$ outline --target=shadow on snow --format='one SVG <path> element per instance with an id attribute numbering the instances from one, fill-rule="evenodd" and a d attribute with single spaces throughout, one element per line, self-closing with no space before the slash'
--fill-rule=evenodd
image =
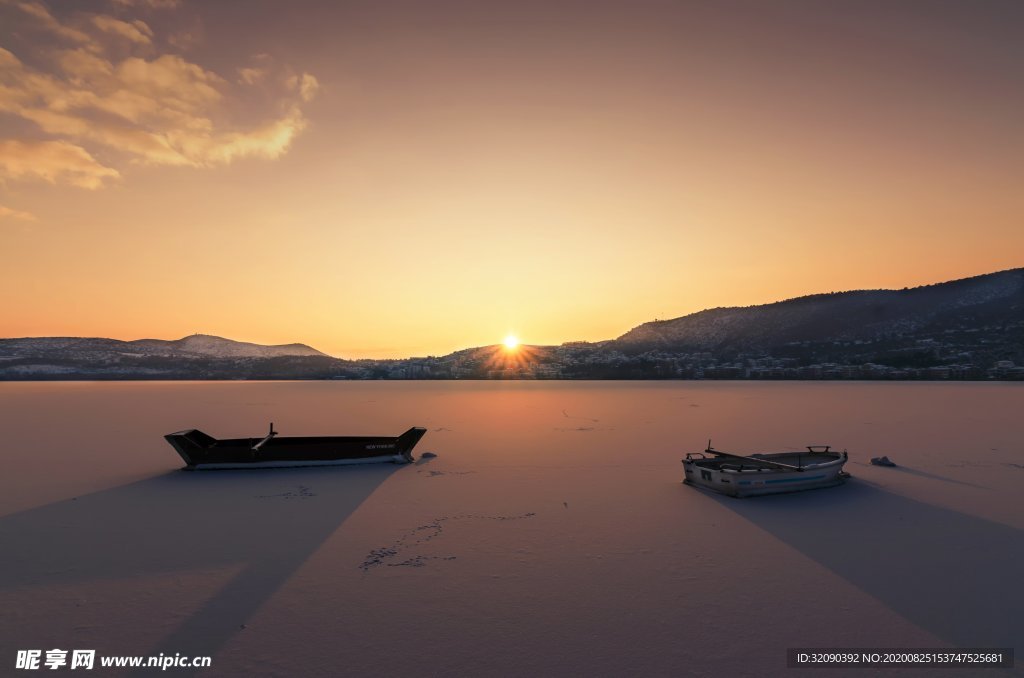
<path id="1" fill-rule="evenodd" d="M 0 538 L 5 555 L 0 567 L 0 589 L 28 586 L 55 586 L 217 567 L 241 567 L 238 573 L 146 654 L 213 656 L 328 538 L 399 467 L 389 464 L 337 468 L 196 472 L 174 472 L 0 518 Z M 141 648 L 112 648 L 110 654 L 141 654 Z M 176 675 L 191 675 L 192 669 L 175 668 Z M 299 487 L 301 492 L 281 492 Z"/>
<path id="2" fill-rule="evenodd" d="M 798 493 L 739 499 L 709 494 L 705 495 L 852 583 L 916 625 L 957 647 L 1019 647 L 1024 645 L 1024 588 L 1018 585 L 1019 574 L 1024 567 L 1024 535 L 1019 529 L 898 495 L 855 478 L 844 486 Z"/>

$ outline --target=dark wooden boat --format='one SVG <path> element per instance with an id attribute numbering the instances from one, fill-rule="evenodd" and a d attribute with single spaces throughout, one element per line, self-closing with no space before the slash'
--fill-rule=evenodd
<path id="1" fill-rule="evenodd" d="M 165 438 L 186 462 L 186 470 L 272 468 L 303 466 L 320 466 L 385 462 L 406 463 L 413 461 L 412 450 L 426 432 L 425 428 L 414 427 L 397 437 L 368 436 L 286 437 L 279 437 L 271 424 L 269 433 L 262 438 L 218 439 L 195 429 L 168 434 Z"/>

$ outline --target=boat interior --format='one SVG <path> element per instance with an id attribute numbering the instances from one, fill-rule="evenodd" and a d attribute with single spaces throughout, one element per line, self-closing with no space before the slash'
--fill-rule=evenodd
<path id="1" fill-rule="evenodd" d="M 768 454 L 758 454 L 750 455 L 750 459 L 763 459 L 790 465 L 795 466 L 805 466 L 815 464 L 827 463 L 838 459 L 842 457 L 842 453 L 833 451 L 802 451 L 798 452 L 792 452 Z"/>
<path id="2" fill-rule="evenodd" d="M 709 469 L 735 471 L 780 471 L 780 467 L 767 464 L 759 464 L 756 460 L 772 461 L 794 467 L 805 467 L 830 463 L 842 459 L 842 453 L 823 448 L 804 451 L 764 454 L 754 454 L 744 458 L 739 456 L 717 457 L 706 456 L 705 458 L 695 457 L 694 460 L 698 466 Z M 713 450 L 705 454 L 714 455 Z"/>

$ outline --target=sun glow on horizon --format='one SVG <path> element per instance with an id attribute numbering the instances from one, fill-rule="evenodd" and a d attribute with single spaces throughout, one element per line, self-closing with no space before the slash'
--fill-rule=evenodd
<path id="1" fill-rule="evenodd" d="M 605 342 L 656 318 L 678 318 L 707 309 L 752 306 L 834 291 L 911 288 L 1024 266 L 1024 205 L 1009 178 L 1020 174 L 1019 113 L 1019 72 L 1008 63 L 1024 63 L 1020 3 L 992 3 L 983 10 L 952 2 L 912 16 L 892 3 L 802 3 L 798 22 L 791 12 L 765 10 L 749 17 L 726 3 L 604 2 L 581 18 L 577 2 L 473 3 L 401 3 L 397 10 L 306 0 L 283 4 L 120 0 L 84 2 L 0 2 L 0 236 L 5 247 L 0 289 L 12 289 L 0 315 L 0 337 L 182 338 L 195 331 L 268 345 L 301 343 L 346 360 L 462 355 L 494 357 L 493 375 L 560 375 L 551 356 L 564 342 Z M 287 309 L 287 322 L 266 309 Z"/>

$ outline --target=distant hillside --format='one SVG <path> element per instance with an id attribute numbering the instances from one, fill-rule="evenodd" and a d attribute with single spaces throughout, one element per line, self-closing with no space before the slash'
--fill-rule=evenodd
<path id="1" fill-rule="evenodd" d="M 171 341 L 152 339 L 147 339 L 125 342 L 134 346 L 159 351 L 164 351 L 168 354 L 179 353 L 187 353 L 220 358 L 264 358 L 288 356 L 325 356 L 327 355 L 305 344 L 297 343 L 282 345 L 265 345 L 236 341 L 215 336 L 200 334 L 195 334 L 180 339 Z"/>
<path id="2" fill-rule="evenodd" d="M 710 309 L 675 319 L 645 323 L 619 337 L 613 344 L 617 349 L 633 353 L 655 349 L 676 352 L 707 351 L 717 356 L 776 351 L 780 347 L 797 343 L 836 342 L 874 342 L 924 333 L 931 334 L 1018 323 L 1024 319 L 1024 269 L 1015 269 L 953 281 L 903 290 L 856 291 L 808 296 L 759 306 Z"/>
<path id="3" fill-rule="evenodd" d="M 303 344 L 293 344 L 268 346 L 198 334 L 175 340 L 148 339 L 129 341 L 100 338 L 55 337 L 0 339 L 0 379 L 39 378 L 155 378 L 186 379 L 203 378 L 316 378 L 345 363 Z"/>

